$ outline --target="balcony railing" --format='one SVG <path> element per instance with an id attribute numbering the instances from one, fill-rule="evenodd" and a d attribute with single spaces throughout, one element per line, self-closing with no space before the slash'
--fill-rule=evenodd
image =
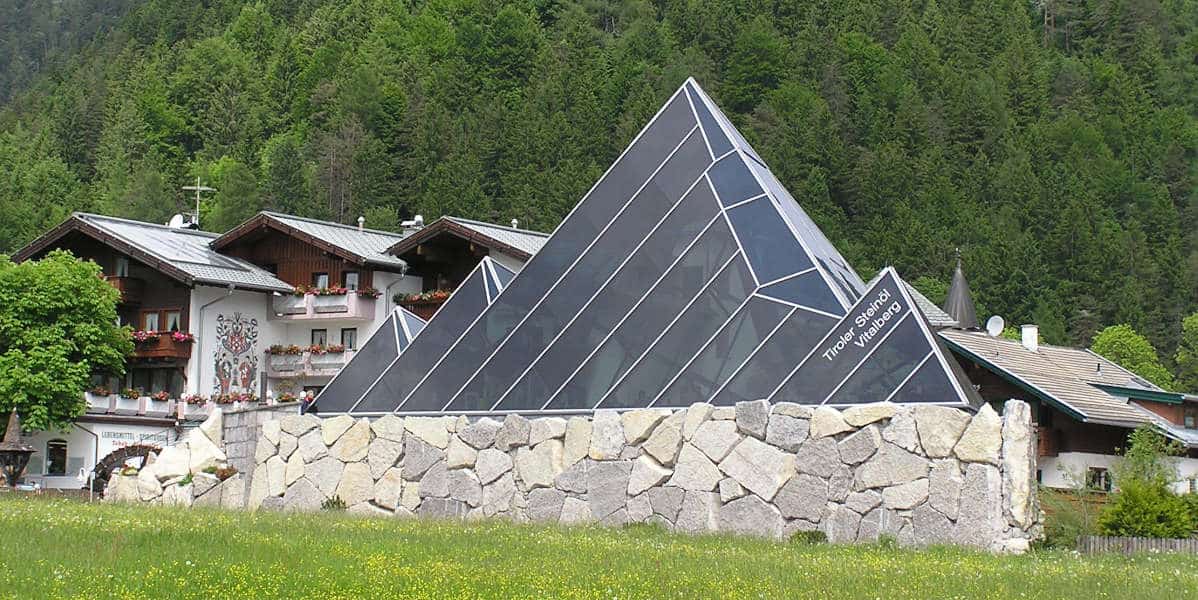
<path id="1" fill-rule="evenodd" d="M 359 295 L 353 292 L 341 295 L 328 295 L 306 294 L 301 296 L 293 295 L 275 296 L 272 302 L 272 320 L 359 320 L 368 321 L 374 319 L 377 299 Z"/>
<path id="2" fill-rule="evenodd" d="M 145 286 L 143 280 L 129 277 L 109 276 L 105 279 L 120 292 L 121 298 L 121 303 L 130 304 L 140 304 L 142 300 Z"/>
<path id="3" fill-rule="evenodd" d="M 354 350 L 348 350 L 338 353 L 329 352 L 325 353 L 316 353 L 305 351 L 300 354 L 267 354 L 267 375 L 272 378 L 333 376 L 354 356 Z"/>
<path id="4" fill-rule="evenodd" d="M 189 359 L 191 355 L 193 342 L 175 340 L 169 332 L 162 332 L 155 338 L 139 342 L 135 342 L 133 356 L 134 358 L 149 359 Z"/>
<path id="5" fill-rule="evenodd" d="M 448 298 L 441 298 L 439 299 L 401 300 L 399 305 L 426 321 L 430 320 L 444 303 Z"/>

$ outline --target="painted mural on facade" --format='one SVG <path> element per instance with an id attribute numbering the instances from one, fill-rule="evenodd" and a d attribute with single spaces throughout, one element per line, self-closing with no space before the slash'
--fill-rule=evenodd
<path id="1" fill-rule="evenodd" d="M 247 317 L 236 311 L 232 316 L 222 314 L 217 316 L 217 326 L 216 331 L 218 342 L 214 355 L 215 376 L 214 393 L 222 395 L 233 393 L 256 393 L 259 373 L 259 358 L 256 350 L 259 332 L 257 319 Z"/>

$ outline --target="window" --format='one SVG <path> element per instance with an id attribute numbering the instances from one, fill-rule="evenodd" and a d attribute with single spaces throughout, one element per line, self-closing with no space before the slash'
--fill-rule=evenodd
<path id="1" fill-rule="evenodd" d="M 1194 494 L 1198 494 L 1198 477 L 1194 477 L 1189 479 L 1189 493 Z"/>
<path id="2" fill-rule="evenodd" d="M 1086 484 L 1087 488 L 1093 490 L 1109 492 L 1112 490 L 1112 484 L 1110 474 L 1108 469 L 1103 467 L 1087 467 Z"/>
<path id="3" fill-rule="evenodd" d="M 1186 406 L 1184 409 L 1183 423 L 1185 428 L 1192 429 L 1198 429 L 1198 406 Z"/>
<path id="4" fill-rule="evenodd" d="M 142 314 L 142 329 L 146 331 L 159 331 L 159 312 L 147 312 Z"/>
<path id="5" fill-rule="evenodd" d="M 341 331 L 341 344 L 347 349 L 357 349 L 357 328 L 343 328 Z"/>
<path id="6" fill-rule="evenodd" d="M 166 330 L 172 332 L 181 330 L 181 311 L 175 310 L 173 311 L 165 311 L 165 318 Z"/>
<path id="7" fill-rule="evenodd" d="M 45 475 L 66 475 L 67 449 L 67 444 L 66 440 L 56 439 L 47 442 L 46 447 L 46 458 Z"/>
<path id="8" fill-rule="evenodd" d="M 114 274 L 117 277 L 129 277 L 129 258 L 122 256 L 118 256 L 115 261 Z"/>
<path id="9" fill-rule="evenodd" d="M 314 287 L 319 288 L 329 288 L 329 277 L 328 273 L 323 272 L 321 273 L 313 273 L 312 278 L 312 283 Z"/>
<path id="10" fill-rule="evenodd" d="M 327 329 L 313 329 L 311 332 L 311 344 L 316 345 L 327 345 Z"/>
<path id="11" fill-rule="evenodd" d="M 342 273 L 342 287 L 352 291 L 359 289 L 359 273 L 355 271 L 346 271 Z"/>

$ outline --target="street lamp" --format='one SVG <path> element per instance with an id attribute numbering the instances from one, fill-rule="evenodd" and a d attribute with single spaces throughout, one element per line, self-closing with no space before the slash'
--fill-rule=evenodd
<path id="1" fill-rule="evenodd" d="M 10 414 L 4 439 L 0 444 L 0 471 L 6 478 L 10 487 L 15 488 L 19 477 L 25 468 L 35 448 L 22 442 L 21 437 L 20 418 L 14 409 Z"/>

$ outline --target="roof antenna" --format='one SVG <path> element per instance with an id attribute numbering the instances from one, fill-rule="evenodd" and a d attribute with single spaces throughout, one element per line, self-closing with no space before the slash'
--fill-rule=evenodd
<path id="1" fill-rule="evenodd" d="M 206 192 L 215 192 L 216 189 L 206 186 L 201 185 L 201 178 L 197 176 L 195 186 L 182 186 L 183 191 L 195 191 L 195 211 L 192 216 L 191 225 L 193 229 L 199 229 L 200 206 L 201 198 L 201 193 Z"/>

